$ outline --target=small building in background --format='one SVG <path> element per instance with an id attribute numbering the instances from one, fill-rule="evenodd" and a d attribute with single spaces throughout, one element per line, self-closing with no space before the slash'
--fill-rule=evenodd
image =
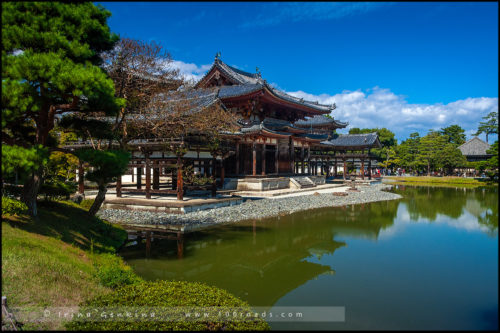
<path id="1" fill-rule="evenodd" d="M 467 159 L 467 161 L 471 162 L 482 161 L 487 160 L 493 156 L 485 152 L 490 149 L 490 145 L 477 137 L 474 137 L 460 146 L 458 148 Z"/>

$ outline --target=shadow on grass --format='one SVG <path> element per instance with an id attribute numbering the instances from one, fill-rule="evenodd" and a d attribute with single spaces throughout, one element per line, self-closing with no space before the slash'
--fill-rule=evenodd
<path id="1" fill-rule="evenodd" d="M 37 218 L 32 218 L 26 215 L 18 216 L 7 216 L 3 217 L 3 221 L 7 222 L 12 226 L 30 232 L 58 239 L 64 242 L 78 247 L 86 251 L 92 250 L 96 252 L 114 252 L 120 247 L 127 237 L 126 232 L 121 228 L 104 221 L 96 217 L 91 216 L 88 212 L 76 204 L 68 202 L 45 202 L 41 201 L 39 204 L 39 212 Z"/>

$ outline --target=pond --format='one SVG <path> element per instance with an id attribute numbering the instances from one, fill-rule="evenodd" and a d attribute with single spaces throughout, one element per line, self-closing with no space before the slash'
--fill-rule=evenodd
<path id="1" fill-rule="evenodd" d="M 139 275 L 148 280 L 169 279 L 202 282 L 222 288 L 247 301 L 250 305 L 264 307 L 270 311 L 283 307 L 345 307 L 345 321 L 303 322 L 297 323 L 269 321 L 272 329 L 355 329 L 498 329 L 498 187 L 468 188 L 450 188 L 395 186 L 393 191 L 402 195 L 404 199 L 343 207 L 317 209 L 280 217 L 220 226 L 189 234 L 185 237 L 183 258 L 178 260 L 176 241 L 154 240 L 150 257 L 146 257 L 144 244 L 125 248 L 121 254 Z"/>

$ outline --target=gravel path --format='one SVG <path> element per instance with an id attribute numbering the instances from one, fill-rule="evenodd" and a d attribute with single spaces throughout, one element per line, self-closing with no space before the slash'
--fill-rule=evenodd
<path id="1" fill-rule="evenodd" d="M 252 219 L 258 219 L 301 211 L 315 208 L 330 207 L 364 203 L 370 202 L 392 200 L 402 198 L 397 194 L 381 190 L 392 187 L 384 184 L 358 187 L 361 192 L 347 192 L 348 196 L 338 196 L 331 193 L 320 194 L 320 193 L 301 196 L 273 199 L 247 200 L 243 203 L 239 205 L 218 208 L 182 214 L 173 214 L 142 211 L 107 209 L 102 209 L 98 212 L 98 216 L 111 222 L 142 224 L 167 224 L 184 225 L 189 227 L 195 229 L 216 224 L 234 222 Z"/>

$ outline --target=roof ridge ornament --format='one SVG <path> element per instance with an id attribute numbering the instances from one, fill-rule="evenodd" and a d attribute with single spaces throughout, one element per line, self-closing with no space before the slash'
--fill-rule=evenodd
<path id="1" fill-rule="evenodd" d="M 256 67 L 256 74 L 258 78 L 261 78 L 261 73 L 259 67 Z"/>
<path id="2" fill-rule="evenodd" d="M 222 52 L 218 51 L 215 56 L 215 61 L 221 60 L 220 59 L 221 55 L 221 53 Z"/>

